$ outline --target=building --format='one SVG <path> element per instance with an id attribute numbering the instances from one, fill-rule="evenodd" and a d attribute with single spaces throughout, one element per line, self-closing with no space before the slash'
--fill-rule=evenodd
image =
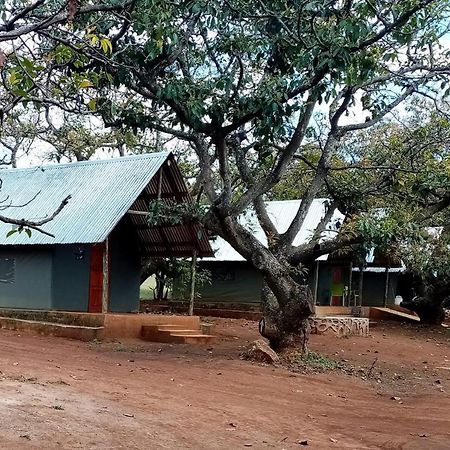
<path id="1" fill-rule="evenodd" d="M 50 216 L 58 207 L 63 199 L 70 195 L 70 201 L 55 218 L 42 227 L 46 234 L 33 230 L 30 236 L 25 232 L 11 234 L 11 224 L 0 223 L 0 307 L 91 312 L 131 312 L 139 310 L 140 267 L 142 257 L 191 256 L 194 250 L 199 256 L 212 255 L 207 235 L 198 224 L 149 227 L 146 214 L 150 201 L 158 199 L 171 203 L 190 202 L 190 197 L 172 153 L 153 153 L 121 158 L 19 169 L 1 170 L 0 214 L 9 217 L 36 220 Z"/>
<path id="2" fill-rule="evenodd" d="M 225 307 L 258 306 L 260 302 L 262 275 L 225 241 L 218 237 L 212 241 L 214 256 L 204 258 L 200 263 L 200 267 L 211 271 L 212 283 L 199 288 L 200 302 Z M 309 284 L 317 305 L 342 305 L 354 300 L 358 295 L 359 279 L 359 268 L 354 266 L 352 255 L 323 255 L 313 263 L 304 268 L 305 281 Z M 367 265 L 364 269 L 363 284 L 363 306 L 379 306 L 385 303 L 394 303 L 398 274 L 405 269 L 401 267 L 390 267 L 386 270 L 386 262 L 382 256 L 373 251 L 367 257 Z M 296 246 L 309 242 L 325 214 L 328 201 L 327 199 L 314 199 L 304 222 L 293 243 Z M 287 201 L 271 201 L 266 203 L 269 216 L 280 233 L 286 231 L 300 205 L 301 200 L 291 200 Z M 250 210 L 239 218 L 240 223 L 250 229 L 260 242 L 267 246 L 267 239 L 254 212 Z M 320 238 L 322 242 L 335 236 L 345 217 L 336 209 Z M 181 290 L 175 288 L 175 297 L 186 296 Z"/>

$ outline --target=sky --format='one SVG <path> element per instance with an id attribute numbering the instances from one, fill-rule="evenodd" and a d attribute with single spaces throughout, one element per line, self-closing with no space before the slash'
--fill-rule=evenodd
<path id="1" fill-rule="evenodd" d="M 21 156 L 18 160 L 18 167 L 25 167 L 51 163 L 45 158 L 52 149 L 50 144 L 41 141 L 34 145 L 30 155 Z M 364 110 L 360 99 L 362 95 L 357 95 L 356 104 L 348 110 L 348 114 L 341 116 L 340 125 L 345 125 L 353 123 L 365 122 L 366 118 L 370 118 L 370 113 Z M 450 50 L 450 34 L 448 33 L 441 38 L 441 43 L 444 50 Z M 113 157 L 110 152 L 100 150 L 94 155 L 93 159 L 101 159 Z M 315 112 L 327 115 L 329 111 L 329 104 L 323 103 L 316 108 Z M 63 116 L 55 110 L 52 115 L 53 120 L 56 126 L 59 126 L 62 122 L 61 118 Z M 401 105 L 395 109 L 396 114 L 403 115 L 405 111 L 405 105 Z M 93 123 L 101 133 L 102 127 L 101 122 L 97 119 L 93 119 Z M 172 150 L 177 146 L 176 141 L 172 141 Z"/>

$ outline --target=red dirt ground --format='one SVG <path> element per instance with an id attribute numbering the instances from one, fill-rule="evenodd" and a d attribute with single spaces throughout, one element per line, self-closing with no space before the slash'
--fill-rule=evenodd
<path id="1" fill-rule="evenodd" d="M 369 338 L 338 339 L 327 336 L 312 336 L 310 348 L 341 362 L 359 376 L 350 375 L 341 370 L 309 375 L 295 374 L 286 370 L 240 360 L 239 354 L 250 341 L 257 338 L 256 323 L 239 320 L 215 319 L 217 342 L 208 348 L 138 342 L 86 343 L 58 338 L 35 336 L 0 330 L 0 448 L 14 449 L 18 448 L 181 449 L 212 449 L 265 448 L 286 449 L 303 448 L 299 441 L 307 441 L 309 449 L 450 449 L 450 331 L 383 325 L 373 329 Z"/>

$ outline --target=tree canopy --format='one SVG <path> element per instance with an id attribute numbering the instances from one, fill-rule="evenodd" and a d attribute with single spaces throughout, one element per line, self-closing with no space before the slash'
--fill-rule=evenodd
<path id="1" fill-rule="evenodd" d="M 205 218 L 206 226 L 223 237 L 262 273 L 281 310 L 290 305 L 302 319 L 311 312 L 311 305 L 291 276 L 291 268 L 299 263 L 364 240 L 373 228 L 360 228 L 374 218 L 372 213 L 354 229 L 322 244 L 319 233 L 326 225 L 326 216 L 312 241 L 296 248 L 292 244 L 314 198 L 324 191 L 338 200 L 350 219 L 357 213 L 377 207 L 370 190 L 407 192 L 398 183 L 414 188 L 414 176 L 408 177 L 408 171 L 364 171 L 365 160 L 357 154 L 364 145 L 351 144 L 353 133 L 371 129 L 394 112 L 410 97 L 434 101 L 448 95 L 449 51 L 442 43 L 448 28 L 449 1 L 440 0 L 408 0 L 350 1 L 306 0 L 272 1 L 140 0 L 85 3 L 38 0 L 30 6 L 15 0 L 6 9 L 0 28 L 2 47 L 2 110 L 4 116 L 19 103 L 101 118 L 106 127 L 123 130 L 159 132 L 188 144 L 195 153 L 199 168 L 194 190 L 210 206 Z M 301 161 L 309 170 L 303 179 L 302 202 L 289 228 L 280 235 L 266 212 L 264 201 L 285 177 L 295 160 Z M 450 204 L 447 182 L 430 170 L 423 182 L 431 190 L 424 201 L 415 201 L 424 218 L 439 212 Z M 253 206 L 270 243 L 267 249 L 237 221 L 238 214 Z M 371 163 L 393 165 L 396 157 L 380 145 L 374 147 Z M 395 130 L 388 127 L 377 131 L 395 141 Z M 357 186 L 360 170 L 366 172 L 363 185 Z M 318 110 L 324 115 L 320 124 L 313 119 Z M 408 141 L 399 137 L 398 145 L 407 148 Z M 429 157 L 430 169 L 436 163 Z"/>

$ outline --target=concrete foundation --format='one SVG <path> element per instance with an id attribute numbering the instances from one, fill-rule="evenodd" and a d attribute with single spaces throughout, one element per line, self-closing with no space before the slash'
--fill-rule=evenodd
<path id="1" fill-rule="evenodd" d="M 336 306 L 315 306 L 315 317 L 322 317 L 343 316 L 352 316 L 354 307 Z M 370 313 L 371 307 L 360 307 L 360 313 L 359 317 L 363 317 L 368 318 L 370 317 Z"/>
<path id="2" fill-rule="evenodd" d="M 30 332 L 36 334 L 70 338 L 85 341 L 90 341 L 96 339 L 100 339 L 103 335 L 103 327 L 93 327 L 46 322 L 21 319 L 0 317 L 0 328 L 9 330 Z"/>
<path id="3" fill-rule="evenodd" d="M 104 337 L 107 338 L 119 337 L 126 338 L 139 338 L 141 335 L 142 326 L 176 325 L 188 329 L 200 330 L 200 318 L 196 316 L 156 315 L 146 314 L 104 314 Z"/>
<path id="4" fill-rule="evenodd" d="M 142 326 L 173 325 L 188 329 L 200 330 L 200 318 L 196 316 L 190 316 L 139 314 L 113 313 L 102 314 L 71 312 L 3 309 L 0 313 L 0 328 L 28 331 L 44 334 L 69 337 L 84 340 L 108 338 L 140 338 Z"/>

